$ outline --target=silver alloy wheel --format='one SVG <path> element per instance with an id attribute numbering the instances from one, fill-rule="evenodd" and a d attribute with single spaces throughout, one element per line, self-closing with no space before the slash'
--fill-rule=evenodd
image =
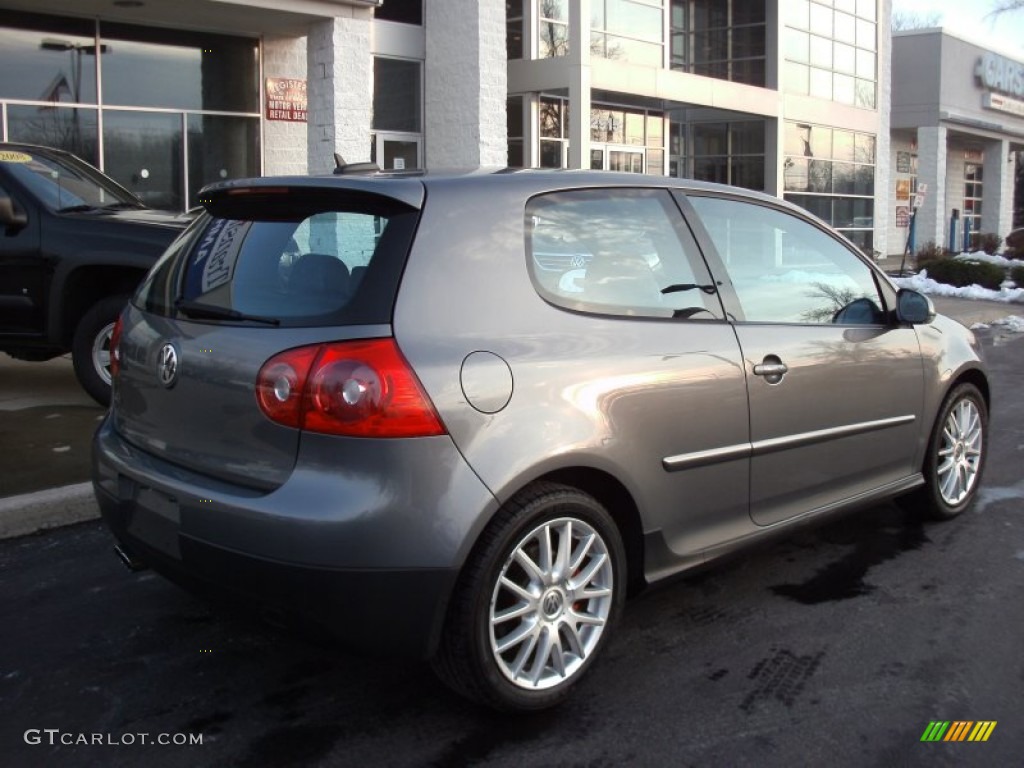
<path id="1" fill-rule="evenodd" d="M 606 542 L 592 526 L 577 518 L 561 517 L 540 524 L 521 539 L 503 565 L 492 594 L 489 615 L 490 645 L 494 660 L 505 677 L 518 687 L 529 690 L 545 690 L 564 682 L 578 672 L 600 641 L 613 606 L 614 575 L 612 562 Z"/>
<path id="2" fill-rule="evenodd" d="M 112 381 L 110 370 L 110 344 L 115 323 L 112 322 L 102 328 L 93 341 L 91 358 L 94 369 L 105 384 L 110 385 Z"/>
<path id="3" fill-rule="evenodd" d="M 943 428 L 941 446 L 938 452 L 937 478 L 939 491 L 944 502 L 951 506 L 957 506 L 967 498 L 975 486 L 982 460 L 983 428 L 981 416 L 977 406 L 972 399 L 965 397 L 957 402 L 950 410 Z"/>

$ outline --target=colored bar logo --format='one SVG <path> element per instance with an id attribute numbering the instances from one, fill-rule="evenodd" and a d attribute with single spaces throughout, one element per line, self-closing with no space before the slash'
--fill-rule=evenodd
<path id="1" fill-rule="evenodd" d="M 988 741 L 998 721 L 931 721 L 920 739 L 923 742 L 961 742 L 965 741 L 978 742 Z"/>

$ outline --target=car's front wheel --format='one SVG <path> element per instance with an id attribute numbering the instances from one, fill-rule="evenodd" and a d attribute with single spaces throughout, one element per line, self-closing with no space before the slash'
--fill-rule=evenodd
<path id="1" fill-rule="evenodd" d="M 113 328 L 120 313 L 129 300 L 128 296 L 116 296 L 105 298 L 97 302 L 83 315 L 76 328 L 72 342 L 72 359 L 76 376 L 84 390 L 101 405 L 108 406 L 110 402 L 111 390 L 110 357 L 110 344 Z"/>
<path id="2" fill-rule="evenodd" d="M 988 416 L 986 401 L 977 387 L 969 383 L 962 383 L 952 389 L 947 396 L 939 413 L 929 444 L 924 469 L 926 484 L 922 492 L 930 516 L 940 519 L 952 519 L 971 505 L 978 491 L 987 453 L 987 438 Z"/>
<path id="3" fill-rule="evenodd" d="M 572 487 L 539 482 L 507 504 L 487 528 L 463 573 L 450 606 L 441 646 L 433 665 L 439 676 L 459 693 L 501 710 L 535 711 L 559 703 L 584 674 L 606 643 L 625 601 L 625 556 L 617 525 L 596 499 Z"/>

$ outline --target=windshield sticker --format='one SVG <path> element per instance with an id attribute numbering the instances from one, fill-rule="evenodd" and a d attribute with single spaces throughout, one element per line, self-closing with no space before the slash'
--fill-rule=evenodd
<path id="1" fill-rule="evenodd" d="M 196 250 L 196 255 L 188 271 L 186 290 L 186 297 L 191 298 L 202 295 L 230 282 L 238 256 L 252 222 L 220 219 L 214 222 Z"/>
<path id="2" fill-rule="evenodd" d="M 0 151 L 0 162 L 15 163 L 29 163 L 32 161 L 32 157 L 26 153 L 8 150 Z"/>

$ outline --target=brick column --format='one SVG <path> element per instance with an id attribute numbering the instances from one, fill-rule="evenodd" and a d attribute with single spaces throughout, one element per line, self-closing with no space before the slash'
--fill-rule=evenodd
<path id="1" fill-rule="evenodd" d="M 505 5 L 497 0 L 446 0 L 424 2 L 426 42 L 425 87 L 425 165 L 429 168 L 447 167 L 504 166 L 507 161 L 507 125 L 506 121 L 507 69 L 505 42 Z"/>
<path id="2" fill-rule="evenodd" d="M 918 183 L 927 185 L 926 201 L 918 210 L 916 216 L 916 247 L 919 249 L 930 241 L 934 241 L 939 247 L 945 247 L 947 243 L 945 235 L 947 214 L 945 197 L 946 183 L 947 145 L 947 130 L 945 126 L 919 127 L 917 131 L 918 145 Z"/>
<path id="3" fill-rule="evenodd" d="M 305 175 L 307 171 L 307 124 L 299 122 L 271 121 L 264 119 L 264 158 L 263 175 Z M 307 79 L 307 41 L 306 37 L 292 38 L 282 38 L 266 37 L 263 44 L 264 77 L 279 77 Z"/>
<path id="4" fill-rule="evenodd" d="M 373 60 L 370 44 L 371 10 L 352 7 L 343 10 L 347 15 L 313 24 L 310 29 L 307 46 L 308 109 L 307 146 L 309 174 L 329 173 L 335 166 L 334 153 L 339 152 L 348 163 L 369 161 L 373 92 Z"/>
<path id="5" fill-rule="evenodd" d="M 1012 228 L 1015 167 L 1014 156 L 1010 151 L 1009 142 L 1005 140 L 987 142 L 984 151 L 983 180 L 982 189 L 983 193 L 981 227 L 983 233 L 994 233 L 1005 238 Z"/>

